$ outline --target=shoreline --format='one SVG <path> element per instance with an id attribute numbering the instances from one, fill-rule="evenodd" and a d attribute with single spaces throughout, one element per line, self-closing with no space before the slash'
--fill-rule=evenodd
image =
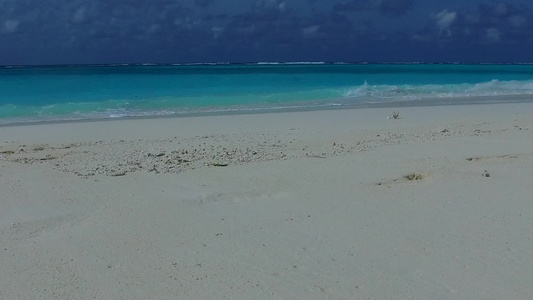
<path id="1" fill-rule="evenodd" d="M 106 117 L 88 118 L 65 120 L 47 120 L 25 121 L 17 121 L 6 123 L 0 123 L 0 128 L 4 127 L 21 126 L 28 126 L 52 124 L 63 124 L 93 122 L 119 121 L 128 120 L 140 120 L 153 119 L 206 117 L 221 116 L 247 115 L 270 114 L 318 111 L 372 109 L 389 108 L 425 107 L 442 106 L 462 106 L 496 104 L 514 104 L 529 103 L 533 102 L 533 95 L 512 95 L 502 96 L 499 95 L 495 96 L 448 97 L 428 98 L 413 100 L 373 103 L 344 104 L 334 105 L 335 104 L 326 105 L 293 107 L 266 108 L 218 111 L 208 112 L 192 112 L 176 113 L 165 115 L 132 116 L 116 117 Z M 341 98 L 330 101 L 340 102 L 346 99 Z"/>

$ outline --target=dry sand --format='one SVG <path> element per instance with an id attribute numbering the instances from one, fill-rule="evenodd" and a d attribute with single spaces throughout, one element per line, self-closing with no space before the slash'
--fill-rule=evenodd
<path id="1" fill-rule="evenodd" d="M 485 105 L 399 108 L 401 119 L 387 120 L 390 108 L 160 119 L 130 120 L 0 127 L 0 299 L 433 299 L 532 299 L 533 287 L 533 104 L 489 104 Z"/>

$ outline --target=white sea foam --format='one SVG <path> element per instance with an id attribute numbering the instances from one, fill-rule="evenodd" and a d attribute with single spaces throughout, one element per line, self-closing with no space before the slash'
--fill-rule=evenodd
<path id="1" fill-rule="evenodd" d="M 225 62 L 206 62 L 204 63 L 179 63 L 169 64 L 172 66 L 211 66 L 224 65 L 228 65 L 231 63 Z"/>
<path id="2" fill-rule="evenodd" d="M 314 62 L 286 62 L 283 64 L 292 65 L 319 65 L 326 64 L 326 62 L 316 61 Z"/>
<path id="3" fill-rule="evenodd" d="M 487 82 L 472 84 L 456 84 L 434 85 L 371 85 L 365 81 L 362 85 L 347 89 L 342 96 L 349 98 L 361 98 L 377 100 L 382 99 L 411 100 L 430 98 L 451 98 L 464 97 L 497 96 L 510 96 L 533 95 L 533 81 L 508 81 L 492 80 Z"/>
<path id="4" fill-rule="evenodd" d="M 301 61 L 303 62 L 265 62 L 249 63 L 249 65 L 319 65 L 326 64 L 326 62 L 307 62 Z"/>

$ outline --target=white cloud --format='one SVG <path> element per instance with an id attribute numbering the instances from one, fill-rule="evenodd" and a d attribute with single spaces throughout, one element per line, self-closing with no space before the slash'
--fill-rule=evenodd
<path id="1" fill-rule="evenodd" d="M 211 29 L 211 31 L 213 35 L 213 39 L 218 39 L 224 30 L 224 28 L 223 27 L 213 26 Z"/>
<path id="2" fill-rule="evenodd" d="M 411 36 L 411 39 L 414 41 L 423 42 L 427 42 L 431 41 L 431 37 L 428 35 L 415 34 Z"/>
<path id="3" fill-rule="evenodd" d="M 174 24 L 179 27 L 181 27 L 188 30 L 192 30 L 201 25 L 201 20 L 199 19 L 192 19 L 188 17 L 184 19 L 176 19 L 174 20 Z"/>
<path id="4" fill-rule="evenodd" d="M 285 12 L 287 6 L 285 1 L 275 0 L 257 0 L 254 5 L 257 10 L 270 9 L 272 9 L 277 10 L 281 12 Z"/>
<path id="5" fill-rule="evenodd" d="M 145 33 L 148 34 L 153 34 L 157 32 L 161 27 L 161 25 L 157 24 L 153 24 L 149 26 L 149 27 L 145 29 Z"/>
<path id="6" fill-rule="evenodd" d="M 238 32 L 241 34 L 251 34 L 256 31 L 256 26 L 255 24 L 251 24 L 248 26 L 238 28 Z"/>
<path id="7" fill-rule="evenodd" d="M 72 21 L 76 23 L 80 23 L 84 21 L 85 20 L 86 8 L 84 7 L 80 7 L 74 14 L 72 17 Z"/>
<path id="8" fill-rule="evenodd" d="M 18 20 L 6 20 L 3 25 L 1 29 L 2 32 L 5 33 L 14 33 L 17 29 L 20 23 Z"/>
<path id="9" fill-rule="evenodd" d="M 507 6 L 505 3 L 500 3 L 495 7 L 494 12 L 498 15 L 506 15 L 508 11 Z"/>
<path id="10" fill-rule="evenodd" d="M 443 10 L 435 15 L 434 17 L 436 21 L 436 25 L 440 30 L 441 33 L 444 32 L 447 32 L 449 36 L 451 33 L 449 28 L 450 28 L 452 24 L 456 21 L 457 17 L 457 12 L 450 12 L 447 10 Z"/>
<path id="11" fill-rule="evenodd" d="M 500 41 L 502 33 L 497 29 L 495 28 L 491 28 L 487 29 L 485 37 L 488 42 L 490 42 L 495 43 Z"/>
<path id="12" fill-rule="evenodd" d="M 527 20 L 525 17 L 521 16 L 513 16 L 509 18 L 509 21 L 513 27 L 518 28 L 522 28 L 526 26 L 527 24 Z"/>
<path id="13" fill-rule="evenodd" d="M 315 36 L 320 28 L 320 25 L 314 25 L 302 29 L 302 32 L 303 36 L 307 38 Z"/>
<path id="14" fill-rule="evenodd" d="M 278 10 L 282 12 L 284 12 L 286 8 L 286 2 L 281 2 L 278 6 Z"/>

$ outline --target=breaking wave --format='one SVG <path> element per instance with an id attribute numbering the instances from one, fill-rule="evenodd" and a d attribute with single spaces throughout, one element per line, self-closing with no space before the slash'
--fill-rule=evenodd
<path id="1" fill-rule="evenodd" d="M 372 100 L 376 101 L 385 100 L 395 100 L 400 101 L 425 99 L 434 98 L 462 98 L 492 96 L 510 96 L 533 95 L 533 81 L 502 81 L 495 79 L 487 82 L 472 84 L 451 84 L 403 85 L 373 85 L 369 84 L 365 81 L 363 85 L 347 89 L 343 96 L 347 98 Z"/>

